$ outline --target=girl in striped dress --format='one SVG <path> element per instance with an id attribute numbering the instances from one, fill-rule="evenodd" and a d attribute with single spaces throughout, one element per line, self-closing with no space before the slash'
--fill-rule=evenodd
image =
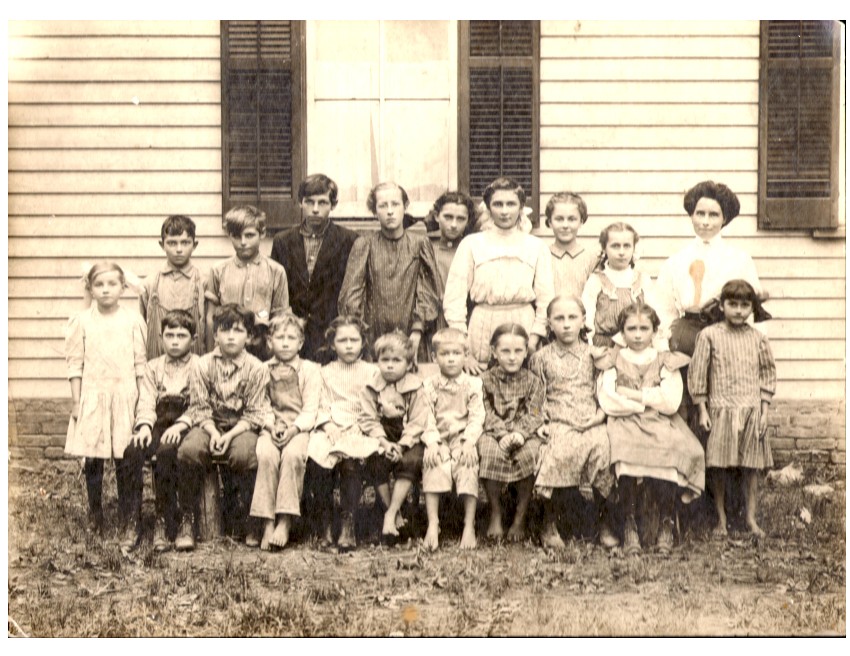
<path id="1" fill-rule="evenodd" d="M 758 294 L 749 283 L 740 278 L 726 283 L 721 290 L 721 306 L 725 321 L 707 327 L 698 334 L 688 381 L 690 393 L 699 410 L 699 424 L 703 430 L 710 431 L 706 451 L 706 466 L 710 468 L 709 483 L 714 498 L 719 521 L 714 533 L 717 537 L 726 537 L 725 489 L 728 470 L 740 467 L 748 527 L 755 536 L 762 537 L 764 533 L 756 521 L 759 470 L 771 467 L 773 463 L 769 440 L 766 434 L 768 408 L 776 387 L 776 368 L 767 337 L 745 322 L 759 304 Z"/>
<path id="2" fill-rule="evenodd" d="M 618 222 L 607 226 L 600 234 L 599 240 L 602 250 L 602 257 L 597 268 L 589 277 L 582 293 L 581 300 L 587 311 L 587 326 L 592 336 L 592 345 L 610 347 L 614 345 L 613 337 L 618 331 L 618 318 L 621 311 L 633 303 L 648 301 L 645 293 L 650 280 L 635 269 L 634 253 L 639 237 L 634 228 L 626 223 Z"/>
<path id="3" fill-rule="evenodd" d="M 507 323 L 496 327 L 490 341 L 494 365 L 482 375 L 485 418 L 483 433 L 477 443 L 480 463 L 479 476 L 483 481 L 490 508 L 490 522 L 486 537 L 498 540 L 504 536 L 500 500 L 503 484 L 515 484 L 517 489 L 517 507 L 513 522 L 508 532 L 508 538 L 513 541 L 525 539 L 525 515 L 532 495 L 538 454 L 541 442 L 537 434 L 544 421 L 545 388 L 541 380 L 522 365 L 528 354 L 529 335 L 520 324 Z"/>

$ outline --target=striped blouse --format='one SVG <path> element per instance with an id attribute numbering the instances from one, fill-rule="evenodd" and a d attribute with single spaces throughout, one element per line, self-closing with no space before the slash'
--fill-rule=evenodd
<path id="1" fill-rule="evenodd" d="M 701 331 L 697 337 L 695 349 L 688 374 L 689 391 L 695 404 L 707 401 L 713 407 L 743 407 L 756 406 L 762 401 L 771 401 L 776 389 L 776 367 L 767 337 L 749 325 L 730 327 L 724 321 L 710 326 Z"/>
<path id="2" fill-rule="evenodd" d="M 552 243 L 549 248 L 551 254 L 555 296 L 570 296 L 581 297 L 584 288 L 599 259 L 598 253 L 582 247 L 575 255 L 559 249 L 557 243 Z"/>
<path id="3" fill-rule="evenodd" d="M 379 370 L 377 365 L 359 360 L 351 364 L 347 364 L 340 361 L 332 361 L 321 368 L 322 388 L 316 425 L 317 429 L 327 422 L 332 421 L 341 428 L 346 428 L 356 424 L 360 415 L 361 394 L 366 381 L 371 380 Z"/>

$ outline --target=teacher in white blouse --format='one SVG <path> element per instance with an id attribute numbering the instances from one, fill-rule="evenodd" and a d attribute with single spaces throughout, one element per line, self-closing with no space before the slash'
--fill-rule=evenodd
<path id="1" fill-rule="evenodd" d="M 740 212 L 740 203 L 735 193 L 725 185 L 711 181 L 702 181 L 687 191 L 684 197 L 684 207 L 691 220 L 695 237 L 685 248 L 668 258 L 661 268 L 654 291 L 661 324 L 659 336 L 668 338 L 670 351 L 680 351 L 692 356 L 697 335 L 710 321 L 699 313 L 706 305 L 719 296 L 723 285 L 732 279 L 743 279 L 750 283 L 761 298 L 765 296 L 754 264 L 750 255 L 723 240 L 721 232 Z"/>

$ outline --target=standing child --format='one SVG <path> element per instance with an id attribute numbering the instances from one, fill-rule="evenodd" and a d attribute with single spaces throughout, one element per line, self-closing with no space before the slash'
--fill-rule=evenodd
<path id="1" fill-rule="evenodd" d="M 161 356 L 166 351 L 160 329 L 163 319 L 170 310 L 182 310 L 188 312 L 197 328 L 197 338 L 191 339 L 191 350 L 198 355 L 205 353 L 206 345 L 204 284 L 198 269 L 191 263 L 191 256 L 198 243 L 196 239 L 196 227 L 191 218 L 180 215 L 168 216 L 162 225 L 160 245 L 166 255 L 166 263 L 162 269 L 145 280 L 139 293 L 140 311 L 148 326 L 147 345 L 147 357 L 149 361 Z"/>
<path id="2" fill-rule="evenodd" d="M 600 543 L 609 548 L 616 546 L 618 542 L 610 527 L 608 510 L 605 504 L 614 482 L 610 470 L 610 448 L 605 424 L 605 414 L 597 403 L 595 361 L 605 354 L 605 349 L 589 346 L 586 341 L 585 309 L 577 297 L 556 297 L 549 305 L 547 312 L 549 328 L 555 339 L 531 357 L 529 368 L 542 380 L 546 390 L 546 415 L 548 436 L 541 448 L 539 468 L 535 485 L 544 499 L 544 528 L 540 538 L 544 546 L 557 548 L 565 546 L 558 532 L 553 490 L 577 489 L 586 500 L 595 501 L 600 522 L 599 533 Z"/>
<path id="3" fill-rule="evenodd" d="M 591 274 L 584 288 L 581 299 L 587 311 L 587 325 L 590 330 L 593 346 L 614 346 L 613 336 L 617 333 L 618 317 L 622 310 L 634 303 L 646 301 L 646 290 L 650 280 L 634 268 L 635 264 L 634 253 L 639 238 L 633 227 L 625 223 L 614 223 L 602 230 L 599 240 L 603 252 L 599 267 Z"/>
<path id="4" fill-rule="evenodd" d="M 611 462 L 618 480 L 619 493 L 625 516 L 624 537 L 624 552 L 628 555 L 640 552 L 641 547 L 635 519 L 639 483 L 652 488 L 660 513 L 661 524 L 657 545 L 661 554 L 669 554 L 672 548 L 675 500 L 677 489 L 684 504 L 701 495 L 704 488 L 705 460 L 701 445 L 676 411 L 682 398 L 683 386 L 679 369 L 688 363 L 689 358 L 681 353 L 656 350 L 651 344 L 661 322 L 654 309 L 638 302 L 621 311 L 618 327 L 628 347 L 611 351 L 613 365 L 604 372 L 599 383 L 599 403 L 608 417 L 608 434 L 611 447 Z"/>
<path id="5" fill-rule="evenodd" d="M 522 187 L 510 178 L 497 178 L 484 191 L 484 200 L 492 217 L 492 228 L 464 239 L 459 246 L 449 272 L 443 306 L 448 325 L 468 334 L 470 353 L 466 367 L 470 373 L 478 374 L 485 368 L 491 352 L 490 342 L 494 329 L 505 323 L 519 323 L 531 337 L 529 343 L 531 352 L 536 350 L 539 340 L 546 336 L 546 308 L 553 296 L 553 280 L 550 254 L 543 241 L 516 228 L 527 196 Z M 467 329 L 467 302 L 469 298 L 474 305 Z"/>
<path id="6" fill-rule="evenodd" d="M 567 297 L 571 296 L 580 297 L 587 281 L 600 260 L 597 253 L 583 247 L 577 242 L 577 235 L 582 225 L 586 223 L 588 216 L 587 206 L 580 195 L 569 192 L 558 192 L 551 197 L 545 208 L 546 226 L 552 229 L 555 239 L 549 248 L 552 258 L 555 296 Z"/>
<path id="7" fill-rule="evenodd" d="M 233 207 L 224 217 L 224 229 L 230 239 L 235 252 L 233 257 L 218 263 L 211 268 L 206 288 L 207 310 L 206 316 L 208 349 L 213 349 L 213 318 L 218 307 L 228 304 L 233 304 L 248 309 L 254 314 L 253 321 L 254 328 L 247 344 L 247 351 L 263 361 L 270 357 L 265 337 L 272 312 L 289 309 L 288 283 L 285 270 L 281 265 L 260 253 L 260 245 L 266 229 L 266 214 L 251 205 Z"/>
<path id="8" fill-rule="evenodd" d="M 140 381 L 144 373 L 146 327 L 142 317 L 119 306 L 119 299 L 125 287 L 124 271 L 114 262 L 101 262 L 94 265 L 85 276 L 85 286 L 94 301 L 91 307 L 70 319 L 65 336 L 65 347 L 72 398 L 71 416 L 75 423 L 74 431 L 69 433 L 65 448 L 66 454 L 85 457 L 84 468 L 88 497 L 90 522 L 94 531 L 101 532 L 103 527 L 102 486 L 104 460 L 115 459 L 120 518 L 127 518 L 127 476 L 122 458 L 126 447 L 130 444 Z"/>
<path id="9" fill-rule="evenodd" d="M 451 492 L 453 483 L 464 507 L 464 525 L 460 549 L 476 549 L 475 520 L 479 485 L 477 443 L 482 432 L 485 416 L 483 401 L 483 388 L 481 379 L 462 372 L 468 353 L 465 335 L 456 329 L 445 328 L 436 333 L 432 340 L 433 355 L 440 370 L 439 374 L 425 380 L 423 386 L 436 421 L 436 432 L 427 430 L 422 439 L 427 444 L 423 462 L 423 482 L 428 520 L 428 527 L 424 542 L 425 547 L 434 550 L 439 546 L 439 503 L 441 493 Z"/>
<path id="10" fill-rule="evenodd" d="M 403 188 L 391 181 L 376 185 L 371 191 L 367 200 L 368 209 L 378 218 L 381 230 L 359 237 L 351 250 L 338 303 L 340 313 L 356 316 L 366 323 L 373 338 L 398 329 L 410 337 L 416 354 L 419 348 L 424 330 L 436 320 L 439 298 L 437 288 L 439 275 L 432 247 L 426 235 L 406 230 L 403 225 L 404 213 L 409 204 L 408 195 Z"/>
<path id="11" fill-rule="evenodd" d="M 525 517 L 534 486 L 534 477 L 541 442 L 536 432 L 544 423 L 543 407 L 545 402 L 545 389 L 541 380 L 523 366 L 528 350 L 529 335 L 520 324 L 506 323 L 497 327 L 491 336 L 491 350 L 495 365 L 482 375 L 484 395 L 485 419 L 483 433 L 478 442 L 480 466 L 479 473 L 484 485 L 490 507 L 490 519 L 487 536 L 499 540 L 504 534 L 500 501 L 503 484 L 517 484 L 517 512 L 507 535 L 510 540 L 519 541 L 525 538 Z"/>
<path id="12" fill-rule="evenodd" d="M 246 345 L 253 328 L 254 312 L 228 303 L 215 311 L 212 332 L 216 342 L 214 350 L 194 362 L 190 376 L 190 407 L 186 415 L 179 420 L 192 428 L 178 448 L 178 459 L 182 521 L 175 545 L 178 550 L 193 550 L 195 545 L 194 530 L 202 484 L 207 470 L 212 466 L 213 458 L 224 459 L 226 466 L 223 473 L 225 525 L 237 536 L 241 534 L 253 491 L 257 467 L 256 450 L 259 432 L 265 425 L 268 412 L 266 401 L 267 369 L 258 359 L 246 352 Z M 248 530 L 245 544 L 256 546 L 260 543 L 254 531 Z"/>
<path id="13" fill-rule="evenodd" d="M 165 354 L 147 363 L 142 381 L 136 412 L 135 431 L 131 444 L 124 450 L 124 460 L 128 473 L 128 521 L 122 545 L 127 550 L 135 547 L 141 536 L 141 514 L 143 490 L 143 467 L 146 459 L 156 456 L 154 466 L 156 519 L 153 546 L 156 551 L 167 551 L 178 529 L 177 482 L 177 449 L 189 424 L 179 420 L 189 408 L 189 375 L 197 356 L 190 351 L 197 338 L 195 318 L 184 310 L 171 310 L 161 320 L 161 333 Z"/>
<path id="14" fill-rule="evenodd" d="M 321 546 L 328 549 L 333 543 L 332 521 L 333 499 L 333 473 L 336 468 L 340 477 L 340 501 L 342 512 L 342 528 L 338 543 L 339 550 L 346 551 L 356 547 L 354 520 L 360 499 L 362 486 L 362 465 L 358 462 L 378 452 L 378 440 L 363 435 L 358 427 L 358 421 L 361 415 L 361 400 L 365 381 L 372 380 L 379 371 L 376 365 L 361 360 L 364 330 L 359 319 L 353 316 L 340 316 L 332 321 L 326 333 L 329 348 L 337 358 L 321 368 L 322 388 L 315 430 L 311 434 L 308 449 L 309 458 L 316 464 L 309 469 L 316 495 L 313 505 L 320 518 L 322 534 Z"/>
<path id="15" fill-rule="evenodd" d="M 426 429 L 434 425 L 433 415 L 420 378 L 409 371 L 414 363 L 413 342 L 399 330 L 377 338 L 374 347 L 379 372 L 366 382 L 362 394 L 360 427 L 364 434 L 377 439 L 383 453 L 375 453 L 365 461 L 365 473 L 372 481 L 386 511 L 382 531 L 382 539 L 392 544 L 398 537 L 398 526 L 401 522 L 399 512 L 414 481 L 421 480 L 424 449 L 422 436 Z M 390 488 L 390 474 L 396 480 Z"/>
<path id="16" fill-rule="evenodd" d="M 699 333 L 687 383 L 694 402 L 698 405 L 700 428 L 710 432 L 706 452 L 706 465 L 709 469 L 709 484 L 714 498 L 719 522 L 714 532 L 717 537 L 725 537 L 727 533 L 725 502 L 726 479 L 730 470 L 741 468 L 747 524 L 751 532 L 759 538 L 765 534 L 756 521 L 759 471 L 772 466 L 773 462 L 769 440 L 766 434 L 768 408 L 776 388 L 776 368 L 767 337 L 746 322 L 750 314 L 759 307 L 759 299 L 754 287 L 744 280 L 738 279 L 726 283 L 722 288 L 720 300 L 725 321 L 709 326 Z"/>
<path id="17" fill-rule="evenodd" d="M 447 327 L 442 308 L 442 302 L 449 271 L 460 241 L 473 232 L 475 223 L 475 205 L 471 198 L 461 191 L 448 191 L 439 197 L 434 204 L 426 224 L 433 245 L 439 277 L 438 290 L 439 303 L 437 329 Z"/>
<path id="18" fill-rule="evenodd" d="M 310 432 L 315 424 L 321 391 L 321 368 L 314 362 L 300 359 L 299 353 L 304 341 L 304 322 L 289 311 L 272 317 L 268 338 L 273 357 L 266 363 L 269 374 L 267 395 L 271 411 L 257 445 L 258 468 L 250 514 L 264 520 L 264 528 L 260 545 L 261 550 L 285 547 L 288 542 L 293 517 L 299 517 Z"/>

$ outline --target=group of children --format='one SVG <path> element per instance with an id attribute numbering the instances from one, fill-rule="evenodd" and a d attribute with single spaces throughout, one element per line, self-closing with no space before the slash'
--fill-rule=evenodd
<path id="1" fill-rule="evenodd" d="M 536 489 L 544 504 L 543 545 L 562 547 L 557 510 L 565 498 L 594 504 L 600 543 L 635 554 L 641 550 L 636 523 L 637 501 L 645 489 L 655 496 L 661 517 L 658 550 L 670 553 L 676 497 L 686 503 L 703 493 L 706 466 L 720 468 L 711 479 L 722 534 L 726 529 L 723 471 L 742 467 L 749 528 L 761 534 L 755 519 L 758 470 L 771 465 L 765 418 L 776 377 L 767 339 L 745 321 L 760 302 L 751 285 L 737 279 L 724 286 L 720 301 L 724 320 L 700 333 L 687 381 L 704 430 L 711 431 L 706 450 L 678 414 L 688 356 L 666 350 L 648 280 L 634 269 L 635 230 L 625 222 L 609 225 L 601 234 L 602 257 L 580 248 L 575 237 L 588 215 L 584 201 L 574 193 L 557 193 L 546 206 L 546 223 L 556 236 L 552 247 L 518 228 L 526 193 L 511 179 L 499 178 L 484 193 L 489 225 L 475 233 L 475 207 L 464 193 L 449 192 L 436 201 L 432 215 L 433 238 L 406 228 L 407 193 L 399 185 L 383 182 L 370 192 L 368 204 L 381 229 L 354 242 L 339 296 L 339 314 L 327 327 L 324 366 L 304 357 L 305 321 L 289 310 L 286 270 L 260 253 L 266 217 L 250 205 L 232 209 L 223 220 L 236 256 L 214 266 L 205 282 L 190 261 L 196 242 L 194 222 L 184 216 L 168 217 L 160 233 L 167 264 L 140 289 L 140 315 L 118 305 L 126 279 L 116 263 L 97 263 L 84 277 L 93 304 L 70 322 L 66 340 L 75 424 L 65 450 L 83 458 L 93 527 L 101 529 L 103 462 L 115 459 L 123 548 L 134 549 L 141 536 L 142 467 L 154 455 L 156 502 L 155 550 L 194 549 L 203 481 L 210 467 L 221 464 L 225 517 L 249 544 L 267 550 L 286 546 L 310 478 L 311 510 L 318 517 L 322 547 L 356 548 L 355 520 L 364 481 L 372 485 L 385 512 L 381 535 L 390 544 L 400 535 L 402 505 L 414 485 L 422 487 L 428 519 L 425 547 L 438 548 L 440 495 L 455 489 L 464 506 L 463 550 L 476 547 L 475 517 L 480 483 L 489 501 L 488 538 L 524 539 L 528 506 Z M 506 484 L 516 487 L 516 509 L 506 532 L 500 498 Z M 333 530 L 335 481 L 339 483 L 340 535 Z M 440 371 L 423 379 L 415 371 L 427 359 Z"/>

